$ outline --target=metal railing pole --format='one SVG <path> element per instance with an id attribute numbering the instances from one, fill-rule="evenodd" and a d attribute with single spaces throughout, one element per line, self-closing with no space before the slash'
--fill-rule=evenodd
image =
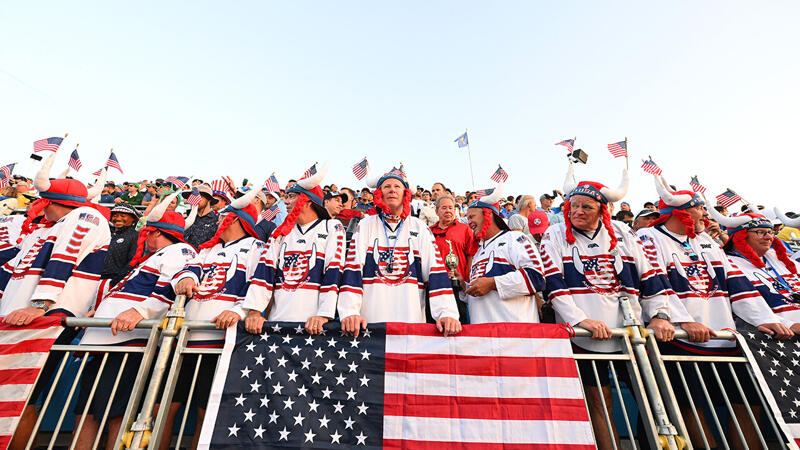
<path id="1" fill-rule="evenodd" d="M 162 324 L 162 337 L 160 347 L 148 389 L 138 416 L 126 435 L 125 443 L 128 448 L 138 449 L 146 447 L 152 433 L 152 417 L 162 379 L 167 368 L 173 342 L 182 324 L 185 312 L 183 307 L 186 299 L 185 295 L 178 295 L 172 307 L 168 312 Z M 127 437 L 131 437 L 129 443 Z"/>
<path id="2" fill-rule="evenodd" d="M 635 315 L 628 296 L 622 295 L 618 298 L 623 315 L 623 325 L 628 329 L 632 347 L 651 408 L 656 427 L 659 435 L 660 442 L 656 443 L 661 448 L 665 448 L 677 450 L 684 448 L 685 443 L 680 443 L 676 438 L 678 434 L 676 429 L 672 424 L 666 411 L 657 384 L 656 379 L 649 360 L 645 346 L 645 337 L 650 333 L 642 327 Z"/>

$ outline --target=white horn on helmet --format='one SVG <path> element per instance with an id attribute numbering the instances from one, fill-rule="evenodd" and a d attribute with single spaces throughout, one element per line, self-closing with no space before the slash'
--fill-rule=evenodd
<path id="1" fill-rule="evenodd" d="M 254 186 L 242 196 L 232 200 L 231 205 L 234 209 L 238 209 L 240 210 L 244 208 L 254 200 L 260 189 Z"/>
<path id="2" fill-rule="evenodd" d="M 329 166 L 329 162 L 325 161 L 322 166 L 315 174 L 307 178 L 303 179 L 297 181 L 297 184 L 304 189 L 309 190 L 314 188 L 318 186 L 327 173 Z"/>
<path id="3" fill-rule="evenodd" d="M 177 196 L 180 192 L 174 192 L 166 197 L 157 205 L 150 212 L 147 217 L 147 222 L 159 222 L 162 218 L 167 209 L 170 204 Z"/>
<path id="4" fill-rule="evenodd" d="M 577 181 L 575 180 L 574 169 L 574 165 L 570 160 L 567 173 L 565 179 L 563 187 L 563 193 L 568 196 L 577 186 Z"/>
<path id="5" fill-rule="evenodd" d="M 191 208 L 190 212 L 185 221 L 184 229 L 187 229 L 192 226 L 195 221 L 197 217 L 198 211 L 198 205 L 193 205 Z"/>
<path id="6" fill-rule="evenodd" d="M 366 174 L 364 180 L 367 188 L 371 189 L 373 190 L 377 188 L 377 184 L 380 178 L 380 176 L 373 176 L 370 170 L 369 165 L 366 170 Z"/>
<path id="7" fill-rule="evenodd" d="M 629 184 L 629 178 L 627 169 L 623 169 L 622 179 L 617 189 L 613 189 L 608 187 L 603 188 L 599 191 L 607 198 L 608 202 L 616 202 L 622 199 L 626 194 L 628 190 Z"/>
<path id="8" fill-rule="evenodd" d="M 34 186 L 39 193 L 48 191 L 50 188 L 50 184 L 49 175 L 55 159 L 56 152 L 51 153 L 45 161 L 37 174 L 34 180 Z"/>
<path id="9" fill-rule="evenodd" d="M 706 209 L 714 220 L 718 222 L 722 226 L 729 229 L 739 227 L 753 220 L 753 218 L 745 215 L 736 216 L 728 217 L 730 216 L 725 216 L 716 210 L 716 208 L 711 207 Z"/>
<path id="10" fill-rule="evenodd" d="M 663 177 L 656 175 L 654 175 L 655 186 L 660 198 L 669 206 L 675 207 L 680 206 L 690 201 L 693 198 L 687 194 L 674 194 L 670 192 L 669 185 Z"/>
<path id="11" fill-rule="evenodd" d="M 493 205 L 499 202 L 502 198 L 504 187 L 504 183 L 499 183 L 490 194 L 480 198 L 479 201 L 488 204 Z"/>
<path id="12" fill-rule="evenodd" d="M 92 200 L 99 196 L 102 192 L 102 190 L 106 182 L 107 178 L 107 169 L 104 167 L 101 171 L 99 176 L 97 180 L 91 189 L 88 189 L 87 198 L 88 200 Z"/>
<path id="13" fill-rule="evenodd" d="M 775 207 L 774 210 L 777 218 L 781 220 L 784 225 L 795 228 L 800 227 L 800 217 L 794 218 L 795 219 L 790 218 L 784 214 L 779 208 Z"/>

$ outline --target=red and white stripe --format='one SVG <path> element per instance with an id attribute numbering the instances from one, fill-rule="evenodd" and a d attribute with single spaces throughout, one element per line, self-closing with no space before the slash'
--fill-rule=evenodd
<path id="1" fill-rule="evenodd" d="M 595 445 L 567 330 L 563 325 L 503 324 L 486 324 L 466 326 L 459 335 L 444 338 L 432 325 L 422 324 L 388 323 L 386 333 L 383 438 L 384 448 L 460 448 L 464 449 L 531 448 L 594 449 Z"/>
<path id="2" fill-rule="evenodd" d="M 23 327 L 8 325 L 0 322 L 0 450 L 6 449 L 16 428 L 23 410 L 41 369 L 47 358 L 49 350 L 62 330 L 59 317 L 42 317 L 34 320 L 30 325 Z"/>

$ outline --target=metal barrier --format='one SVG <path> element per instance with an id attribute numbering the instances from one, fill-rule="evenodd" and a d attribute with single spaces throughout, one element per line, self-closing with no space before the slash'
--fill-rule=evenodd
<path id="1" fill-rule="evenodd" d="M 744 356 L 663 355 L 653 334 L 638 323 L 625 297 L 620 299 L 625 328 L 612 329 L 612 339 L 620 343 L 620 353 L 575 353 L 576 364 L 588 361 L 592 372 L 589 380 L 581 379 L 589 415 L 597 438 L 604 438 L 609 449 L 630 448 L 674 449 L 711 448 L 787 448 L 786 442 L 772 415 Z M 54 430 L 45 443 L 36 433 L 48 408 L 62 406 L 51 404 L 55 387 L 48 392 L 27 447 L 41 446 L 49 449 L 57 445 L 75 447 L 109 354 L 124 353 L 123 365 L 129 354 L 142 353 L 143 359 L 117 435 L 107 437 L 115 440 L 114 448 L 187 448 L 191 441 L 188 431 L 191 405 L 194 400 L 199 368 L 204 358 L 221 353 L 221 349 L 187 348 L 189 331 L 215 328 L 213 323 L 203 321 L 184 321 L 183 299 L 180 295 L 164 319 L 142 321 L 136 327 L 151 329 L 146 347 L 57 345 L 52 348 L 52 356 L 64 352 L 52 386 L 58 386 L 65 365 L 71 354 L 78 352 L 100 352 L 103 358 L 86 406 L 69 443 L 59 437 L 66 413 L 86 364 L 86 358 L 82 358 L 75 380 L 71 382 L 66 402 L 60 413 Z M 169 416 L 176 384 L 189 382 L 189 397 L 177 423 L 177 435 Z M 85 327 L 108 326 L 111 320 L 67 318 L 66 325 Z M 199 355 L 189 378 L 177 380 L 186 355 Z M 109 400 L 91 448 L 98 448 L 111 404 Z M 611 389 L 604 394 L 600 384 L 600 369 L 607 366 L 610 373 Z M 718 331 L 716 339 L 737 339 L 740 345 L 746 345 L 739 334 Z M 623 378 L 635 401 L 635 408 L 630 408 L 623 395 Z M 589 397 L 599 400 L 600 415 L 591 413 Z M 578 328 L 575 337 L 590 337 L 590 331 Z M 724 413 L 729 419 L 730 427 L 727 433 L 721 419 Z M 766 430 L 761 427 L 761 415 L 766 415 L 769 425 Z M 736 376 L 746 372 L 750 387 Z M 706 425 L 705 416 L 713 418 L 713 431 Z M 626 436 L 621 442 L 616 431 L 618 425 Z M 121 374 L 117 374 L 112 393 L 116 393 Z M 687 339 L 685 331 L 676 331 L 676 338 Z M 681 406 L 675 388 L 686 399 Z M 748 392 L 757 392 L 757 398 L 747 398 Z M 199 434 L 200 419 L 193 434 Z M 624 367 L 628 378 L 617 370 Z M 614 415 L 611 407 L 616 407 L 619 413 Z M 730 387 L 723 383 L 732 379 Z"/>

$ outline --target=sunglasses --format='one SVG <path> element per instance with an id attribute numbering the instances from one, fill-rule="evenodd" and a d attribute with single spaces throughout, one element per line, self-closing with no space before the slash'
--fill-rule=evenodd
<path id="1" fill-rule="evenodd" d="M 684 242 L 680 244 L 682 248 L 690 258 L 693 261 L 698 261 L 699 257 L 688 242 Z"/>

